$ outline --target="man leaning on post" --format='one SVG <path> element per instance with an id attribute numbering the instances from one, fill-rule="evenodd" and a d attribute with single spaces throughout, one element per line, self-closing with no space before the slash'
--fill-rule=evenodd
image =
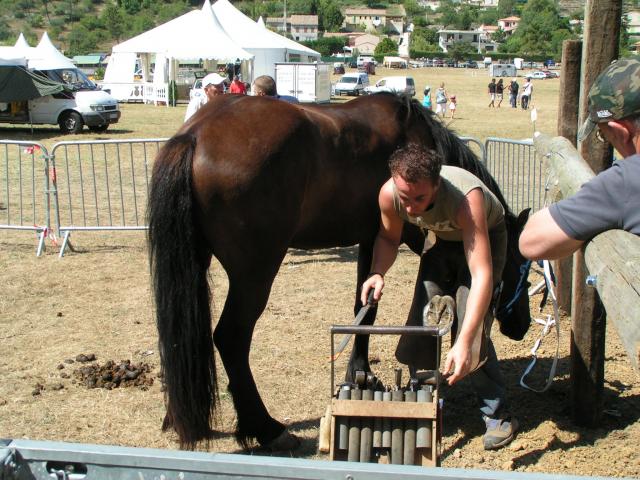
<path id="1" fill-rule="evenodd" d="M 593 133 L 601 141 L 610 143 L 625 159 L 614 162 L 612 166 L 584 184 L 576 194 L 539 211 L 531 217 L 520 236 L 519 245 L 521 253 L 526 257 L 533 260 L 562 258 L 571 254 L 596 235 L 610 229 L 622 229 L 640 236 L 640 61 L 635 58 L 615 61 L 597 77 L 589 93 L 588 102 L 588 118 L 579 130 L 578 139 L 582 141 Z"/>

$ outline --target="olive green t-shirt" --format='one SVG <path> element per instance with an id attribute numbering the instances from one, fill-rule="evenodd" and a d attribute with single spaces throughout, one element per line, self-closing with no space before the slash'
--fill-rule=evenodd
<path id="1" fill-rule="evenodd" d="M 441 172 L 441 178 L 435 201 L 420 216 L 409 216 L 400 201 L 395 185 L 393 185 L 394 199 L 394 208 L 399 217 L 422 228 L 433 231 L 438 238 L 447 241 L 462 241 L 462 230 L 456 222 L 456 215 L 465 197 L 472 189 L 481 188 L 484 198 L 484 208 L 486 215 L 488 231 L 490 231 L 504 220 L 504 208 L 495 195 L 485 186 L 483 182 L 470 172 L 458 167 L 443 165 Z"/>

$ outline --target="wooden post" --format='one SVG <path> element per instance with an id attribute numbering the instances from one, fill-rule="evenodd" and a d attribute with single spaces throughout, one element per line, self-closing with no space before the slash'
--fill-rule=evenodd
<path id="1" fill-rule="evenodd" d="M 562 57 L 562 68 L 560 80 L 560 89 L 558 119 L 558 135 L 568 139 L 576 148 L 577 144 L 578 119 L 580 91 L 580 73 L 582 46 L 582 42 L 578 40 L 567 40 L 563 42 Z M 554 270 L 556 277 L 557 290 L 556 294 L 559 307 L 567 313 L 571 314 L 571 291 L 573 262 L 571 256 L 554 262 Z"/>
<path id="2" fill-rule="evenodd" d="M 574 421 L 579 424 L 593 426 L 597 424 L 601 415 L 603 390 L 605 320 L 604 310 L 595 291 L 585 287 L 586 267 L 584 261 L 584 248 L 574 254 L 572 317 L 571 358 L 572 397 Z M 618 56 L 618 46 L 621 23 L 622 7 L 622 0 L 587 0 L 585 7 L 585 19 L 582 58 L 580 106 L 580 124 L 587 117 L 588 99 L 588 92 L 597 76 Z M 598 142 L 594 134 L 580 143 L 579 151 L 596 174 L 611 165 L 612 147 Z"/>

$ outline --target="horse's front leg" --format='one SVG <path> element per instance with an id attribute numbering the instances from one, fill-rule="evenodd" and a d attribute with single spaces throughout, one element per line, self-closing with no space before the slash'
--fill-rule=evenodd
<path id="1" fill-rule="evenodd" d="M 355 380 L 355 372 L 360 370 L 366 372 L 370 372 L 371 370 L 368 358 L 369 344 L 369 335 L 356 335 L 355 338 L 345 377 L 345 381 L 353 383 Z M 360 242 L 358 256 L 357 279 L 354 312 L 356 316 L 363 306 L 360 300 L 360 296 L 362 285 L 369 275 L 372 259 L 373 245 L 373 241 Z M 376 317 L 377 309 L 374 305 L 367 313 L 360 325 L 373 325 Z"/>
<path id="2" fill-rule="evenodd" d="M 248 448 L 252 439 L 256 439 L 263 446 L 278 450 L 290 450 L 298 446 L 299 442 L 296 437 L 287 432 L 285 426 L 270 416 L 260 396 L 252 374 L 249 362 L 249 355 L 254 327 L 267 302 L 273 277 L 267 280 L 258 281 L 254 271 L 251 280 L 244 276 L 242 282 L 230 276 L 228 294 L 222 314 L 214 333 L 214 341 L 223 363 L 229 379 L 229 388 L 237 414 L 236 439 L 244 448 Z"/>

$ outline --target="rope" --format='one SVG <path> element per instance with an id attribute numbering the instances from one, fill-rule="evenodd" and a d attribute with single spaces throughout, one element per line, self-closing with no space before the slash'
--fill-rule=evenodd
<path id="1" fill-rule="evenodd" d="M 547 314 L 546 319 L 542 319 L 534 318 L 534 321 L 543 326 L 542 330 L 531 351 L 532 360 L 523 373 L 520 379 L 520 385 L 525 388 L 538 393 L 545 392 L 551 385 L 554 379 L 559 356 L 560 335 L 559 324 L 560 319 L 552 272 L 550 264 L 548 260 L 543 260 L 544 278 L 548 294 L 552 301 L 554 313 L 553 315 Z M 541 345 L 544 338 L 549 332 L 552 327 L 555 327 L 556 335 L 556 350 L 546 383 L 542 389 L 531 388 L 525 381 L 525 379 L 533 369 L 537 361 L 537 351 Z"/>

